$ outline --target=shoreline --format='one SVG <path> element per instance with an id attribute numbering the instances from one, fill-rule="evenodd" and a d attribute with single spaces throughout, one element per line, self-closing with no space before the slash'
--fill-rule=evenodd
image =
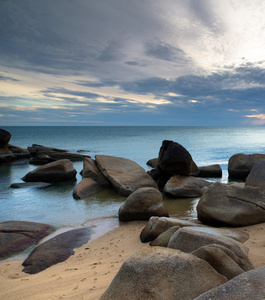
<path id="1" fill-rule="evenodd" d="M 148 243 L 141 243 L 139 236 L 147 221 L 135 221 L 133 222 L 125 223 L 97 238 L 92 240 L 75 250 L 75 254 L 65 261 L 55 265 L 37 274 L 32 275 L 22 272 L 23 268 L 20 261 L 1 262 L 0 267 L 0 280 L 5 288 L 0 290 L 0 299 L 52 299 L 85 299 L 96 300 L 105 292 L 114 277 L 125 260 L 136 251 L 145 247 L 150 247 Z M 249 249 L 249 257 L 255 268 L 265 266 L 265 255 L 264 251 L 265 243 L 265 223 L 261 223 L 256 225 L 234 228 L 234 230 L 243 231 L 249 233 L 249 239 L 244 243 Z"/>

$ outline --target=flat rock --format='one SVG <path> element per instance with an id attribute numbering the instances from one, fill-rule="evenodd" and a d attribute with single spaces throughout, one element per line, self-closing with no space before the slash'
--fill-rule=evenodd
<path id="1" fill-rule="evenodd" d="M 221 178 L 222 176 L 222 170 L 220 165 L 218 164 L 213 164 L 215 165 L 204 166 L 198 167 L 198 172 L 192 176 L 200 177 L 209 178 Z"/>
<path id="2" fill-rule="evenodd" d="M 206 186 L 209 186 L 213 183 L 202 179 L 190 176 L 186 176 L 174 175 L 167 182 L 164 187 L 164 193 L 172 197 L 181 198 L 187 198 L 200 197 L 202 194 L 202 188 Z"/>
<path id="3" fill-rule="evenodd" d="M 195 300 L 245 300 L 250 299 L 261 300 L 265 300 L 265 267 L 262 267 L 249 271 L 235 277 L 231 280 L 226 283 L 206 292 L 199 296 L 194 299 Z"/>
<path id="4" fill-rule="evenodd" d="M 4 258 L 6 257 L 22 251 L 26 249 L 30 246 L 35 244 L 44 237 L 48 235 L 55 230 L 55 227 L 51 225 L 33 222 L 21 221 L 6 221 L 0 223 L 0 258 Z"/>
<path id="5" fill-rule="evenodd" d="M 73 197 L 76 199 L 83 199 L 92 195 L 104 189 L 103 186 L 102 186 L 92 179 L 90 178 L 83 178 L 78 184 L 75 188 L 73 192 Z"/>
<path id="6" fill-rule="evenodd" d="M 103 175 L 109 180 L 114 188 L 119 194 L 124 196 L 128 196 L 132 193 L 138 189 L 142 187 L 149 187 L 158 188 L 156 183 L 147 173 L 143 168 L 136 163 L 128 159 L 124 158 L 102 155 L 96 155 L 95 157 L 98 167 Z"/>
<path id="7" fill-rule="evenodd" d="M 51 185 L 50 183 L 40 182 L 25 182 L 21 183 L 14 183 L 9 186 L 12 188 L 35 188 L 40 189 L 38 188 L 43 188 L 47 187 Z"/>
<path id="8" fill-rule="evenodd" d="M 22 264 L 24 267 L 23 272 L 31 274 L 35 274 L 40 272 L 53 265 L 64 261 L 72 255 L 74 254 L 74 248 L 80 247 L 89 241 L 91 234 L 91 228 L 78 228 L 58 235 L 51 239 L 36 247 L 26 260 Z"/>
<path id="9" fill-rule="evenodd" d="M 148 247 L 137 252 L 130 257 L 124 262 L 119 271 L 104 294 L 100 298 L 100 300 L 124 299 L 137 300 L 141 299 L 148 300 L 158 299 L 161 300 L 174 300 L 172 299 L 190 300 L 212 288 L 227 282 L 226 278 L 218 273 L 206 262 L 191 254 L 184 253 L 179 251 L 161 247 Z"/>

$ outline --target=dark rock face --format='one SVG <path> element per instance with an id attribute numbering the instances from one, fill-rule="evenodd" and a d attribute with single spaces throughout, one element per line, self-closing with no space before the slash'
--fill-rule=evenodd
<path id="1" fill-rule="evenodd" d="M 215 165 L 206 166 L 198 167 L 198 174 L 197 172 L 194 176 L 198 177 L 211 178 L 221 178 L 222 176 L 222 170 L 220 165 L 219 164 L 215 164 Z"/>
<path id="2" fill-rule="evenodd" d="M 73 192 L 73 197 L 76 199 L 83 199 L 92 195 L 104 189 L 103 188 L 103 187 L 92 179 L 90 178 L 83 178 L 78 184 L 75 188 Z"/>
<path id="3" fill-rule="evenodd" d="M 151 167 L 156 169 L 158 164 L 158 158 L 152 158 L 154 159 L 150 159 L 146 164 Z"/>
<path id="4" fill-rule="evenodd" d="M 198 168 L 194 162 L 189 152 L 181 145 L 177 143 L 172 141 L 164 140 L 161 147 L 159 152 L 158 163 L 158 169 L 159 169 L 171 175 L 180 175 L 187 176 L 198 172 Z"/>
<path id="5" fill-rule="evenodd" d="M 229 178 L 246 180 L 246 178 L 249 174 L 254 165 L 260 160 L 265 158 L 265 154 L 255 154 L 247 155 L 241 153 L 237 154 L 236 154 L 229 158 L 228 167 Z"/>
<path id="6" fill-rule="evenodd" d="M 11 138 L 11 134 L 7 131 L 3 129 L 0 129 L 0 147 L 7 147 L 8 144 Z"/>
<path id="7" fill-rule="evenodd" d="M 170 249 L 161 247 L 153 247 L 143 249 L 137 252 L 125 261 L 119 271 L 106 291 L 100 298 L 102 300 L 126 299 L 137 300 L 142 299 L 149 300 L 153 299 L 166 300 L 171 300 L 175 299 L 188 300 L 192 299 L 206 291 L 227 282 L 226 278 L 218 273 L 206 262 L 198 258 L 193 255 Z"/>
<path id="8" fill-rule="evenodd" d="M 102 155 L 96 155 L 95 158 L 99 169 L 104 176 L 109 180 L 116 191 L 120 194 L 124 196 L 129 196 L 133 192 L 142 187 L 150 187 L 157 188 L 157 184 L 146 172 L 143 168 L 136 163 L 128 159 L 117 157 Z"/>
<path id="9" fill-rule="evenodd" d="M 161 193 L 157 189 L 148 187 L 143 187 L 145 188 L 140 188 L 131 194 L 130 195 L 125 202 L 119 209 L 119 219 L 124 222 L 138 220 L 149 220 L 150 217 L 155 216 L 164 216 L 169 217 L 168 213 L 163 204 L 162 197 Z"/>
<path id="10" fill-rule="evenodd" d="M 213 224 L 223 226 L 245 226 L 265 222 L 265 193 L 256 187 L 241 187 L 234 185 L 224 184 L 217 182 L 205 190 L 197 206 L 198 219 L 203 223 Z"/>
<path id="11" fill-rule="evenodd" d="M 186 176 L 174 175 L 169 180 L 164 187 L 164 193 L 172 197 L 181 198 L 187 198 L 200 197 L 202 194 L 202 188 L 206 186 L 209 186 L 213 183 L 208 181 L 190 176 Z"/>
<path id="12" fill-rule="evenodd" d="M 51 233 L 51 232 L 55 230 L 55 227 L 47 224 L 43 224 L 39 223 L 22 221 L 7 221 L 0 223 L 0 258 L 3 258 L 27 249 L 30 246 L 35 244 L 44 237 Z"/>
<path id="13" fill-rule="evenodd" d="M 70 160 L 64 159 L 65 160 L 61 160 L 46 164 L 30 172 L 23 177 L 22 180 L 26 182 L 48 182 L 48 183 L 64 181 L 72 180 L 72 181 L 76 180 L 76 173 L 77 173 L 73 166 L 73 165 Z"/>
<path id="14" fill-rule="evenodd" d="M 206 292 L 199 296 L 193 300 L 212 300 L 210 299 L 219 300 L 244 300 L 248 299 L 263 300 L 265 299 L 265 288 L 264 290 L 265 282 L 265 267 L 262 267 L 246 272 L 234 278 L 226 283 Z"/>
<path id="15" fill-rule="evenodd" d="M 79 228 L 61 234 L 45 242 L 37 247 L 33 251 L 29 256 L 23 263 L 24 268 L 23 270 L 25 273 L 34 274 L 38 273 L 53 265 L 64 261 L 75 253 L 72 249 L 80 247 L 84 244 L 88 242 L 92 231 L 88 228 Z"/>
<path id="16" fill-rule="evenodd" d="M 265 159 L 262 159 L 255 164 L 251 170 L 246 180 L 245 186 L 250 186 L 257 187 L 264 191 L 265 191 Z"/>

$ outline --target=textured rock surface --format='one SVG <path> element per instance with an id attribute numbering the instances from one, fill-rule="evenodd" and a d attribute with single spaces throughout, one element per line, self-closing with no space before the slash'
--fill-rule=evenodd
<path id="1" fill-rule="evenodd" d="M 172 235 L 181 227 L 177 226 L 173 226 L 168 229 L 160 234 L 157 238 L 150 242 L 149 246 L 154 246 L 167 247 L 169 241 Z"/>
<path id="2" fill-rule="evenodd" d="M 104 189 L 103 187 L 92 179 L 90 178 L 83 178 L 78 184 L 75 188 L 73 192 L 73 197 L 76 199 L 83 199 L 92 195 Z"/>
<path id="3" fill-rule="evenodd" d="M 246 180 L 245 186 L 250 186 L 257 187 L 264 191 L 265 191 L 265 156 L 264 159 L 261 160 L 256 163 L 251 170 Z"/>

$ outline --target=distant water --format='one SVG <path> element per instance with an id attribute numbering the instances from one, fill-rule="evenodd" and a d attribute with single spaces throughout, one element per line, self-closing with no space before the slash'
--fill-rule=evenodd
<path id="1" fill-rule="evenodd" d="M 198 166 L 214 164 L 220 164 L 223 170 L 222 182 L 227 182 L 227 166 L 228 160 L 233 154 L 240 153 L 250 154 L 255 153 L 265 153 L 265 127 L 259 127 L 126 127 L 3 127 L 12 134 L 11 144 L 21 147 L 26 148 L 34 143 L 68 150 L 74 152 L 85 150 L 93 159 L 95 154 L 109 155 L 127 158 L 136 162 L 147 170 L 151 169 L 145 164 L 149 159 L 157 157 L 162 141 L 166 139 L 175 141 L 183 145 L 190 153 Z M 125 198 L 118 195 L 113 191 L 103 191 L 84 200 L 73 200 L 72 193 L 74 187 L 81 179 L 79 173 L 82 169 L 82 161 L 73 164 L 78 172 L 76 183 L 63 183 L 40 189 L 27 188 L 23 189 L 10 189 L 10 184 L 17 182 L 22 182 L 21 178 L 28 172 L 32 170 L 37 166 L 26 164 L 0 165 L 0 221 L 11 220 L 24 220 L 48 223 L 59 227 L 76 226 L 87 222 L 98 226 L 105 223 L 112 227 L 108 223 L 110 219 L 117 223 L 117 215 L 119 207 Z M 196 217 L 196 205 L 199 199 L 166 199 L 165 203 L 171 216 L 185 216 Z"/>

